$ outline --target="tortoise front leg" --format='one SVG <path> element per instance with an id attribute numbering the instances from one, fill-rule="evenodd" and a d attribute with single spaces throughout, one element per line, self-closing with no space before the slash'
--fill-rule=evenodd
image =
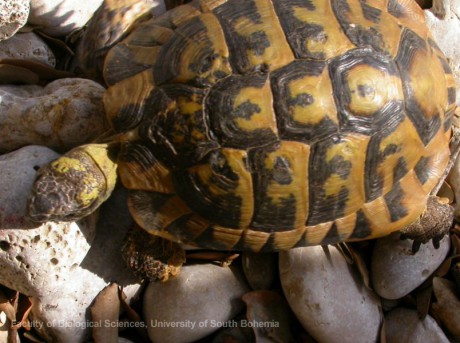
<path id="1" fill-rule="evenodd" d="M 137 276 L 143 279 L 147 278 L 151 281 L 167 281 L 170 276 L 174 276 L 178 274 L 183 263 L 185 263 L 185 252 L 179 244 L 158 236 L 150 234 L 136 224 L 127 232 L 122 249 L 122 255 L 129 268 L 131 268 Z"/>

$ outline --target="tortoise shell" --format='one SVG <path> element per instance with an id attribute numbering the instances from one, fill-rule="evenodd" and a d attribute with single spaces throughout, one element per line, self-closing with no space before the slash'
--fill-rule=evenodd
<path id="1" fill-rule="evenodd" d="M 432 39 L 425 25 L 423 12 L 413 0 L 202 0 L 178 7 L 157 18 L 140 24 L 128 37 L 109 52 L 105 65 L 105 77 L 110 86 L 104 98 L 108 119 L 124 139 L 119 159 L 119 174 L 124 186 L 130 189 L 129 208 L 137 223 L 150 233 L 172 240 L 218 249 L 281 250 L 301 246 L 374 238 L 402 228 L 417 219 L 424 210 L 429 193 L 439 181 L 449 159 L 449 143 L 455 100 L 453 76 L 445 57 Z"/>

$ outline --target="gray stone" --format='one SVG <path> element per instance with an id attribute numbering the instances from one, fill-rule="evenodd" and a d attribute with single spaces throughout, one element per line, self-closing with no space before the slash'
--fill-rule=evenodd
<path id="1" fill-rule="evenodd" d="M 26 24 L 28 18 L 29 12 L 29 4 L 30 0 L 2 0 L 0 8 L 0 41 L 9 38 L 15 34 L 18 30 Z"/>
<path id="2" fill-rule="evenodd" d="M 448 59 L 456 80 L 458 90 L 460 83 L 460 2 L 457 0 L 433 0 L 433 5 L 432 9 L 425 10 L 425 15 L 428 27 L 434 39 Z M 460 91 L 457 92 L 457 105 L 460 105 Z"/>
<path id="3" fill-rule="evenodd" d="M 0 86 L 0 134 L 2 138 L 0 142 L 0 152 L 6 152 L 14 150 L 26 145 L 44 145 L 59 151 L 64 151 L 76 146 L 92 141 L 106 131 L 105 117 L 102 97 L 105 89 L 94 81 L 83 79 L 76 78 L 72 79 L 60 79 L 52 82 L 43 88 L 36 86 Z"/>
<path id="4" fill-rule="evenodd" d="M 147 288 L 144 297 L 144 319 L 148 326 L 148 334 L 153 343 L 169 342 L 182 343 L 193 342 L 202 338 L 217 330 L 226 322 L 230 320 L 243 309 L 243 303 L 241 298 L 249 289 L 245 282 L 241 272 L 234 267 L 223 267 L 209 264 L 183 266 L 180 275 L 165 282 L 151 282 Z"/>
<path id="5" fill-rule="evenodd" d="M 100 291 L 113 281 L 124 288 L 124 292 L 127 296 L 127 302 L 131 301 L 138 296 L 140 282 L 126 266 L 121 256 L 121 245 L 124 237 L 132 222 L 126 206 L 127 197 L 125 191 L 117 188 L 109 200 L 102 205 L 96 235 L 90 249 L 81 264 L 75 267 L 71 277 L 54 292 L 41 297 L 32 299 L 33 305 L 31 316 L 33 321 L 37 324 L 40 333 L 47 341 L 58 342 L 86 342 L 91 334 L 89 308 Z"/>
<path id="6" fill-rule="evenodd" d="M 428 315 L 422 320 L 420 319 L 416 310 L 414 310 L 403 308 L 397 308 L 385 315 L 386 343 L 405 343 L 409 342 L 414 343 L 424 343 L 428 342 L 445 343 L 449 343 L 449 341 L 442 330 L 433 318 Z"/>
<path id="7" fill-rule="evenodd" d="M 49 35 L 54 36 L 63 36 L 68 34 L 75 30 L 82 28 L 93 15 L 97 8 L 102 4 L 103 0 L 30 0 L 30 8 L 29 23 L 35 26 Z"/>
<path id="8" fill-rule="evenodd" d="M 379 334 L 381 320 L 380 301 L 370 289 L 366 288 L 355 270 L 346 261 L 339 251 L 334 246 L 328 246 L 324 248 L 320 246 L 305 247 L 279 253 L 279 264 L 281 283 L 286 298 L 291 308 L 307 332 L 319 342 L 326 342 L 330 343 L 339 342 L 376 342 Z"/>
<path id="9" fill-rule="evenodd" d="M 54 54 L 44 41 L 38 35 L 33 32 L 28 32 L 26 33 L 18 33 L 9 39 L 0 42 L 0 59 L 15 59 L 35 61 L 46 64 L 52 67 L 56 65 L 56 60 Z"/>
<path id="10" fill-rule="evenodd" d="M 398 299 L 403 297 L 408 294 L 424 282 L 436 269 L 443 261 L 447 255 L 450 248 L 450 240 L 448 235 L 441 240 L 439 249 L 435 249 L 431 242 L 422 245 L 417 253 L 413 254 L 411 249 L 412 245 L 412 241 L 408 240 L 401 240 L 399 233 L 394 233 L 386 237 L 377 240 L 373 250 L 371 266 L 371 276 L 372 284 L 376 292 L 382 297 L 388 299 Z"/>

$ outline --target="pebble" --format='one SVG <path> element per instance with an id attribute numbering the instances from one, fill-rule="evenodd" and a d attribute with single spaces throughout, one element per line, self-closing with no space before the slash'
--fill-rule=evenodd
<path id="1" fill-rule="evenodd" d="M 447 179 L 447 183 L 449 184 L 452 189 L 454 193 L 455 201 L 453 204 L 454 208 L 454 214 L 456 221 L 460 221 L 460 158 L 457 157 L 457 158 L 454 164 L 451 169 Z"/>
<path id="2" fill-rule="evenodd" d="M 415 343 L 424 343 L 428 342 L 445 343 L 449 343 L 449 341 L 442 330 L 436 322 L 431 316 L 427 315 L 423 320 L 419 318 L 417 311 L 400 307 L 393 310 L 385 315 L 385 321 L 386 343 L 404 343 L 408 342 Z"/>
<path id="3" fill-rule="evenodd" d="M 456 342 L 460 341 L 460 300 L 458 294 L 458 290 L 453 282 L 443 278 L 435 277 L 433 280 L 433 292 L 436 300 L 431 305 L 432 314 L 441 322 L 443 326 L 450 334 L 454 340 Z"/>
<path id="4" fill-rule="evenodd" d="M 447 235 L 441 240 L 439 249 L 435 249 L 431 242 L 421 245 L 420 250 L 414 255 L 411 250 L 412 244 L 412 240 L 400 240 L 398 232 L 377 240 L 373 251 L 370 271 L 372 284 L 375 291 L 382 297 L 388 299 L 398 299 L 403 297 L 408 294 L 424 282 L 437 268 L 445 260 L 450 248 L 450 239 Z"/>
<path id="5" fill-rule="evenodd" d="M 54 80 L 43 88 L 35 85 L 23 86 L 16 86 L 8 85 L 0 86 L 0 135 L 2 139 L 0 143 L 0 152 L 8 152 L 30 144 L 47 146 L 58 151 L 64 151 L 92 140 L 99 136 L 106 131 L 105 118 L 102 97 L 105 89 L 94 81 L 76 78 Z"/>
<path id="6" fill-rule="evenodd" d="M 223 267 L 212 264 L 183 265 L 180 275 L 165 282 L 153 282 L 148 285 L 143 299 L 144 313 L 144 319 L 148 326 L 148 334 L 152 342 L 156 343 L 169 342 L 182 343 L 193 342 L 207 336 L 217 330 L 228 321 L 234 318 L 243 308 L 242 296 L 249 291 L 248 287 L 241 272 L 233 266 Z M 171 324 L 179 327 L 166 326 Z"/>
<path id="7" fill-rule="evenodd" d="M 127 201 L 126 190 L 116 189 L 109 200 L 101 206 L 96 235 L 88 252 L 81 263 L 75 267 L 70 278 L 52 293 L 33 299 L 33 306 L 31 316 L 33 322 L 37 324 L 38 331 L 45 340 L 58 343 L 77 342 L 87 342 L 91 334 L 89 308 L 100 291 L 113 281 L 122 286 L 128 303 L 139 297 L 140 282 L 126 266 L 121 256 L 121 247 L 124 237 L 132 222 L 126 205 Z"/>
<path id="8" fill-rule="evenodd" d="M 36 61 L 50 66 L 55 68 L 56 62 L 56 58 L 51 50 L 43 40 L 42 38 L 33 32 L 29 32 L 25 33 L 19 33 L 8 39 L 9 40 L 0 41 L 0 59 L 15 59 Z"/>
<path id="9" fill-rule="evenodd" d="M 424 10 L 428 27 L 434 39 L 440 48 L 444 53 L 448 59 L 458 85 L 460 84 L 460 2 L 457 0 L 433 0 L 433 5 L 432 9 Z M 457 105 L 460 105 L 460 91 L 458 91 L 459 87 L 457 86 Z"/>
<path id="10" fill-rule="evenodd" d="M 75 30 L 83 28 L 84 26 L 93 15 L 100 5 L 102 4 L 103 0 L 30 0 L 30 13 L 28 23 L 36 27 L 47 34 L 55 37 L 64 36 Z"/>
<path id="11" fill-rule="evenodd" d="M 26 24 L 28 18 L 29 12 L 29 6 L 30 0 L 2 0 L 0 8 L 0 41 L 7 39 L 11 37 L 22 27 Z"/>
<path id="12" fill-rule="evenodd" d="M 280 253 L 279 258 L 280 279 L 285 296 L 291 308 L 306 331 L 315 339 L 320 342 L 375 342 L 379 334 L 381 321 L 380 301 L 359 279 L 357 272 L 346 261 L 339 251 L 333 246 L 323 247 L 317 246 L 302 248 L 296 248 L 289 251 Z"/>

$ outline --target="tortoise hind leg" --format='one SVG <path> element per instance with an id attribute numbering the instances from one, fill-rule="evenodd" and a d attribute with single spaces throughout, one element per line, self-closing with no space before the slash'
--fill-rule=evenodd
<path id="1" fill-rule="evenodd" d="M 163 238 L 150 234 L 135 224 L 128 232 L 122 247 L 122 255 L 128 267 L 132 269 L 136 275 L 142 279 L 147 278 L 151 281 L 167 281 L 170 276 L 174 276 L 178 274 L 182 265 L 185 261 L 185 253 L 179 244 Z"/>
<path id="2" fill-rule="evenodd" d="M 402 235 L 401 236 L 402 239 L 413 239 L 412 252 L 415 253 L 419 250 L 421 244 L 427 243 L 431 239 L 434 246 L 438 249 L 440 240 L 447 234 L 452 225 L 454 216 L 454 210 L 444 199 L 434 196 L 429 196 L 427 203 L 427 207 L 423 214 L 413 223 L 401 230 Z"/>

